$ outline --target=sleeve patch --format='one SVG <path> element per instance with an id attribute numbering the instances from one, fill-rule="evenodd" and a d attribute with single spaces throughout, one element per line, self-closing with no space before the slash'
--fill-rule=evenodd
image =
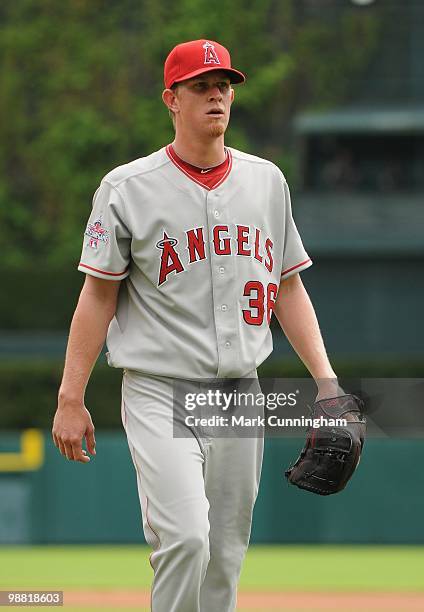
<path id="1" fill-rule="evenodd" d="M 100 243 L 107 244 L 109 240 L 109 232 L 104 226 L 103 228 L 101 217 L 92 223 L 89 222 L 85 231 L 85 235 L 89 237 L 89 241 L 88 244 L 92 249 L 97 250 Z"/>

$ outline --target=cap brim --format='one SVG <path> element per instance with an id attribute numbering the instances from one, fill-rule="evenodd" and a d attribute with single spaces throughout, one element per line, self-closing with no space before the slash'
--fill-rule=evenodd
<path id="1" fill-rule="evenodd" d="M 169 87 L 176 83 L 182 82 L 189 79 L 197 76 L 201 74 L 219 70 L 226 72 L 230 77 L 230 83 L 235 84 L 245 82 L 246 78 L 244 74 L 237 70 L 232 68 L 223 68 L 220 66 L 215 66 L 208 68 L 202 68 L 187 74 L 182 78 L 178 79 L 178 81 L 174 81 Z"/>

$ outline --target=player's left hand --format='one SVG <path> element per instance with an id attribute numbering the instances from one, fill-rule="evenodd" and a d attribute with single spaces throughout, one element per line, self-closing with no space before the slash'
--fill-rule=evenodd
<path id="1" fill-rule="evenodd" d="M 322 425 L 315 428 L 309 427 L 306 442 L 297 461 L 284 474 L 289 482 L 303 489 L 322 495 L 327 495 L 336 493 L 345 487 L 359 463 L 365 439 L 365 431 L 366 423 L 362 413 L 364 405 L 362 400 L 354 395 L 345 394 L 341 396 L 326 398 L 317 401 L 312 408 L 311 418 L 325 421 Z M 338 419 L 343 420 L 344 424 L 335 424 Z"/>
<path id="2" fill-rule="evenodd" d="M 328 378 L 324 379 L 320 379 L 316 380 L 318 390 L 315 402 L 325 399 L 343 396 L 345 392 L 341 386 L 340 386 L 337 378 Z"/>

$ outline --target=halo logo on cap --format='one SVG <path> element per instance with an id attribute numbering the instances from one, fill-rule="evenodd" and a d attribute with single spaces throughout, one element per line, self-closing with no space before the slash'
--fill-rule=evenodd
<path id="1" fill-rule="evenodd" d="M 203 48 L 205 49 L 205 56 L 204 63 L 205 65 L 210 64 L 220 64 L 220 61 L 215 50 L 214 45 L 207 41 L 203 44 Z"/>

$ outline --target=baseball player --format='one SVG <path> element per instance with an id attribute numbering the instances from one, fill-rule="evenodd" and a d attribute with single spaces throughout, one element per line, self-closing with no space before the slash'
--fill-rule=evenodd
<path id="1" fill-rule="evenodd" d="M 93 367 L 107 336 L 108 365 L 123 369 L 122 417 L 136 472 L 146 540 L 152 548 L 150 560 L 153 569 L 152 608 L 154 612 L 225 612 L 235 610 L 237 584 L 250 533 L 252 512 L 259 485 L 263 446 L 262 438 L 202 438 L 188 432 L 186 438 L 173 437 L 173 387 L 175 380 L 257 379 L 256 369 L 273 350 L 269 323 L 274 312 L 291 343 L 316 381 L 336 378 L 328 360 L 313 308 L 298 274 L 311 265 L 292 217 L 289 189 L 283 174 L 273 163 L 223 145 L 234 96 L 233 84 L 245 82 L 245 75 L 232 67 L 229 52 L 220 43 L 203 39 L 180 44 L 172 50 L 165 61 L 163 99 L 175 126 L 175 141 L 153 153 L 112 170 L 103 179 L 94 197 L 92 212 L 85 233 L 79 270 L 87 275 L 71 325 L 64 370 L 52 432 L 55 445 L 67 459 L 87 463 L 95 452 L 94 426 L 84 403 L 84 392 Z M 87 452 L 81 448 L 85 437 Z"/>

